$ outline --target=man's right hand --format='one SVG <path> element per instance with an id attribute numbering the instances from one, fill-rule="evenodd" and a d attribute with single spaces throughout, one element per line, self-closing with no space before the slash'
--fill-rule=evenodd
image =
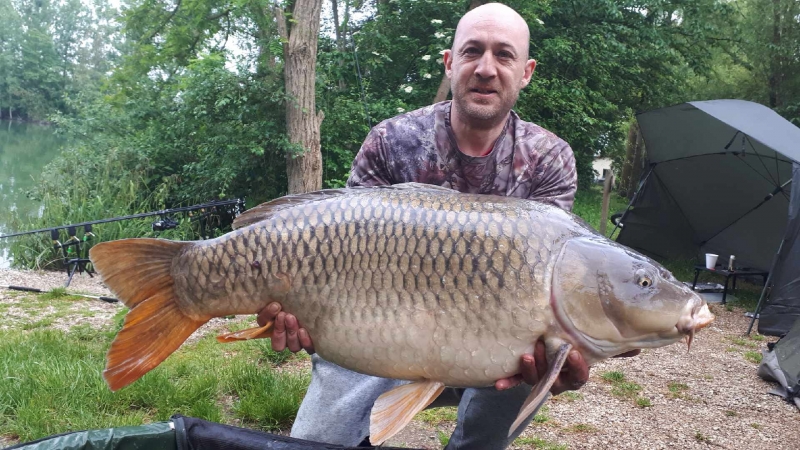
<path id="1" fill-rule="evenodd" d="M 265 326 L 269 321 L 274 321 L 271 341 L 273 350 L 280 352 L 287 348 L 294 353 L 298 352 L 303 349 L 310 354 L 314 354 L 314 348 L 309 334 L 306 329 L 301 328 L 295 316 L 281 311 L 281 303 L 273 302 L 259 312 L 257 317 L 257 321 L 260 326 Z"/>

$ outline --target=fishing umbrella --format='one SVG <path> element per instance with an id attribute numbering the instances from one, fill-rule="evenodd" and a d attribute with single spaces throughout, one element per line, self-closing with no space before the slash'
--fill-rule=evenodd
<path id="1" fill-rule="evenodd" d="M 727 262 L 728 255 L 735 255 L 737 266 L 763 270 L 769 270 L 786 228 L 793 163 L 800 160 L 800 129 L 763 105 L 739 100 L 711 100 L 685 103 L 639 114 L 637 118 L 646 147 L 648 164 L 637 192 L 620 221 L 622 225 L 617 241 L 659 259 L 680 259 L 700 257 L 703 253 L 719 254 L 721 262 Z"/>

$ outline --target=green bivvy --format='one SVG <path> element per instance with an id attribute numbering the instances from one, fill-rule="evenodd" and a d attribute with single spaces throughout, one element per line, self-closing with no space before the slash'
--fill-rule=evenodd
<path id="1" fill-rule="evenodd" d="M 363 450 L 378 447 L 347 447 L 304 440 L 243 428 L 235 427 L 179 415 L 175 415 L 168 421 L 144 425 L 80 431 L 51 436 L 11 447 L 5 450 L 171 450 L 354 450 Z M 389 447 L 379 447 L 384 450 L 400 450 Z"/>

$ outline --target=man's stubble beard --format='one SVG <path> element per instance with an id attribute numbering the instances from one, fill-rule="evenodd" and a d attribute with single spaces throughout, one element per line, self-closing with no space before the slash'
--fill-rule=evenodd
<path id="1" fill-rule="evenodd" d="M 490 128 L 505 120 L 519 97 L 519 92 L 514 93 L 512 97 L 507 99 L 500 95 L 500 105 L 492 104 L 478 104 L 468 101 L 466 96 L 470 94 L 469 90 L 463 89 L 459 86 L 453 86 L 454 97 L 453 98 L 454 105 L 458 110 L 461 118 L 474 126 Z"/>

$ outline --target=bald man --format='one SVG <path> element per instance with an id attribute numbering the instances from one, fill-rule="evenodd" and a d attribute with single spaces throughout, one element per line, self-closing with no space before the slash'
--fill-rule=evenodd
<path id="1" fill-rule="evenodd" d="M 568 144 L 549 131 L 521 119 L 512 109 L 520 92 L 530 81 L 536 62 L 528 57 L 529 29 L 522 17 L 509 7 L 494 2 L 474 9 L 460 19 L 451 49 L 445 50 L 443 58 L 446 74 L 451 80 L 452 100 L 439 103 L 383 121 L 372 129 L 354 160 L 347 186 L 373 186 L 412 182 L 420 182 L 444 186 L 464 192 L 510 196 L 548 202 L 569 211 L 572 207 L 577 184 L 574 156 Z M 348 446 L 368 443 L 370 410 L 377 396 L 405 382 L 362 375 L 339 367 L 314 354 L 311 383 L 291 432 L 293 437 Z M 531 388 L 547 369 L 544 345 L 538 342 L 533 355 L 522 356 L 519 375 L 498 381 L 494 387 L 479 389 L 446 389 L 430 407 L 458 405 L 458 422 L 447 448 L 480 450 L 505 449 L 525 426 L 509 438 L 508 431 Z M 278 351 L 288 348 L 295 352 L 303 348 L 313 353 L 312 339 L 293 316 L 280 312 L 280 304 L 270 304 L 257 318 L 261 324 L 276 319 L 272 347 Z M 564 371 L 550 391 L 554 395 L 583 385 L 588 380 L 588 368 L 578 351 L 570 355 Z"/>

